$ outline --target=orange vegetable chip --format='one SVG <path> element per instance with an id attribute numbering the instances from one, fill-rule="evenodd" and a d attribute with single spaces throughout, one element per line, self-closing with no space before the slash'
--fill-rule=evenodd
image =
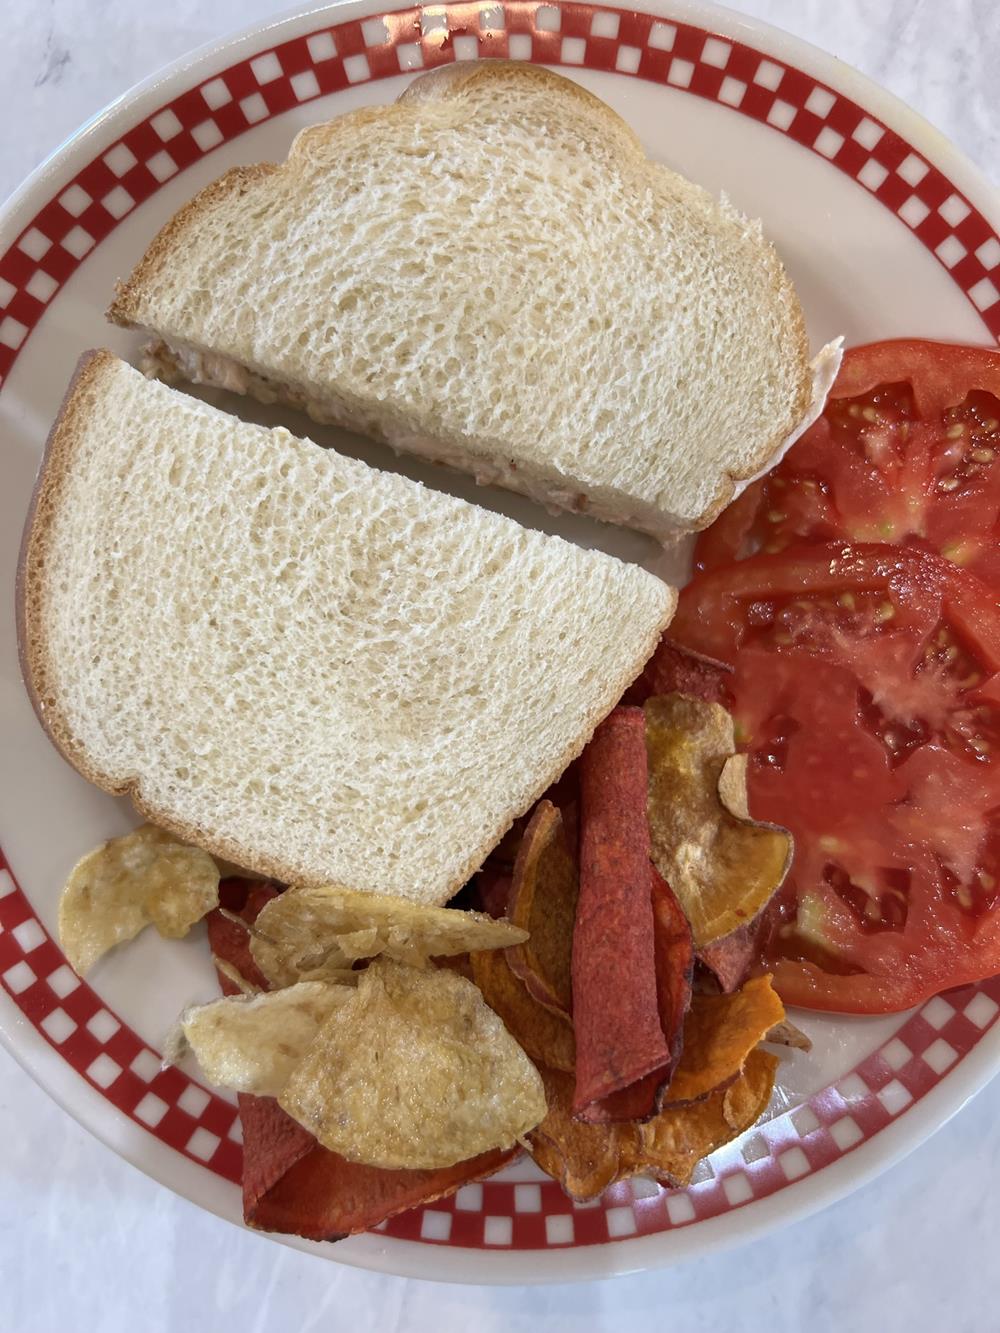
<path id="1" fill-rule="evenodd" d="M 703 1100 L 686 1106 L 668 1109 L 644 1125 L 638 1126 L 640 1169 L 648 1171 L 655 1178 L 679 1185 L 687 1185 L 698 1162 L 720 1147 L 736 1138 L 757 1121 L 770 1102 L 778 1061 L 777 1057 L 758 1048 L 747 1057 L 742 1073 L 727 1087 L 715 1091 Z"/>
<path id="2" fill-rule="evenodd" d="M 742 1073 L 729 1087 L 716 1090 L 709 1097 L 692 1105 L 667 1109 L 645 1123 L 586 1123 L 572 1118 L 573 1081 L 564 1074 L 542 1069 L 549 1112 L 529 1137 L 530 1152 L 542 1170 L 557 1180 L 572 1198 L 583 1201 L 597 1197 L 614 1182 L 636 1175 L 648 1175 L 667 1186 L 687 1185 L 699 1160 L 747 1130 L 765 1110 L 771 1096 L 778 1060 L 772 1055 L 757 1048 L 747 1057 Z"/>
<path id="3" fill-rule="evenodd" d="M 544 1007 L 530 993 L 513 971 L 506 956 L 509 951 L 478 951 L 470 955 L 474 982 L 479 988 L 487 1004 L 501 1019 L 508 1030 L 532 1061 L 571 1074 L 575 1067 L 575 1043 L 573 1029 L 568 1016 Z"/>
<path id="4" fill-rule="evenodd" d="M 699 1100 L 719 1088 L 731 1084 L 743 1069 L 750 1054 L 785 1017 L 784 1006 L 772 986 L 770 975 L 751 979 L 737 993 L 714 995 L 702 993 L 695 996 L 685 1021 L 682 1055 L 666 1092 L 666 1104 L 673 1105 Z"/>
<path id="5" fill-rule="evenodd" d="M 544 799 L 538 803 L 523 836 L 514 865 L 512 888 L 506 913 L 511 922 L 529 933 L 529 939 L 506 950 L 510 967 L 538 1003 L 568 1015 L 572 1007 L 572 949 L 579 883 L 576 861 L 566 843 L 561 811 Z"/>
<path id="6" fill-rule="evenodd" d="M 792 839 L 786 829 L 746 819 L 745 762 L 734 755 L 733 720 L 722 706 L 675 694 L 651 698 L 645 706 L 649 785 L 649 820 L 653 861 L 677 896 L 690 923 L 696 951 L 751 921 L 771 898 L 784 879 L 792 856 Z"/>

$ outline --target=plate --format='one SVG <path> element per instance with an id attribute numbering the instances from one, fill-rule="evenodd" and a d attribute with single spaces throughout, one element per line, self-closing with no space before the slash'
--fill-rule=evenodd
<path id="1" fill-rule="evenodd" d="M 639 131 L 650 154 L 764 220 L 801 294 L 814 347 L 841 332 L 851 341 L 909 334 L 982 342 L 1000 341 L 1000 200 L 969 162 L 914 113 L 840 62 L 775 30 L 712 6 L 647 0 L 641 10 L 486 0 L 385 13 L 369 0 L 354 0 L 290 16 L 199 52 L 127 94 L 83 128 L 31 177 L 0 213 L 0 581 L 11 590 L 22 522 L 46 431 L 80 350 L 103 343 L 134 359 L 138 340 L 102 321 L 114 281 L 128 272 L 157 228 L 194 192 L 233 164 L 280 159 L 303 124 L 395 97 L 415 71 L 459 59 L 506 57 L 558 66 L 609 102 Z M 937 997 L 911 1014 L 866 1019 L 805 1016 L 814 1050 L 789 1056 L 766 1121 L 710 1159 L 687 1190 L 666 1191 L 640 1180 L 616 1186 L 593 1206 L 574 1205 L 529 1163 L 334 1247 L 286 1241 L 338 1261 L 400 1274 L 480 1282 L 533 1282 L 592 1277 L 663 1265 L 790 1221 L 853 1189 L 927 1137 L 1000 1067 L 1000 979 Z M 90 787 L 62 762 L 38 728 L 19 680 L 9 590 L 0 627 L 0 1036 L 19 1061 L 66 1110 L 121 1155 L 178 1193 L 239 1223 L 240 1129 L 234 1102 L 161 1065 L 158 1047 L 178 1010 L 216 993 L 204 938 L 167 943 L 149 933 L 101 963 L 86 984 L 72 974 L 53 939 L 59 888 L 79 854 L 136 822 L 128 807 Z M 573 517 L 549 521 L 521 498 L 470 486 L 362 441 L 288 419 L 316 438 L 631 560 L 651 558 L 646 540 Z M 214 396 L 244 416 L 272 420 L 264 407 Z"/>

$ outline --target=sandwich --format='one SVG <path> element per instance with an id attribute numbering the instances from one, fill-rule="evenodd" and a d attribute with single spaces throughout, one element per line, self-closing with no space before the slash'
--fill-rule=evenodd
<path id="1" fill-rule="evenodd" d="M 439 905 L 459 889 L 505 832 L 575 757 L 649 657 L 675 606 L 674 590 L 647 573 L 294 437 L 241 421 L 143 375 L 107 351 L 84 355 L 50 435 L 24 537 L 18 587 L 19 642 L 24 676 L 42 725 L 68 761 L 101 789 L 130 796 L 140 812 L 166 831 L 259 874 L 306 886 L 327 883 Z"/>
<path id="2" fill-rule="evenodd" d="M 757 223 L 646 156 L 636 135 L 611 109 L 580 86 L 540 67 L 493 61 L 440 68 L 415 80 L 395 104 L 362 109 L 301 131 L 284 163 L 234 168 L 199 193 L 164 227 L 116 295 L 108 316 L 147 337 L 147 367 L 167 380 L 183 378 L 281 403 L 560 508 L 641 530 L 664 542 L 708 525 L 747 480 L 768 469 L 820 410 L 838 355 L 830 348 L 814 375 L 800 306 L 790 280 Z"/>

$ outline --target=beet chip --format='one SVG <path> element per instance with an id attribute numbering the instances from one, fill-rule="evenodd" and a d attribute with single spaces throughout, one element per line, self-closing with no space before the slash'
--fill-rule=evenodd
<path id="1" fill-rule="evenodd" d="M 660 1024 L 650 873 L 650 839 L 647 815 L 647 768 L 644 714 L 640 708 L 618 708 L 601 724 L 581 757 L 580 883 L 572 953 L 572 991 L 577 1063 L 573 1115 L 585 1120 L 640 1119 L 655 1113 L 657 1092 L 668 1076 L 671 1053 Z M 608 1100 L 631 1089 L 623 1105 Z"/>
<path id="2" fill-rule="evenodd" d="M 315 1139 L 284 1112 L 273 1099 L 242 1095 L 239 1099 L 244 1141 L 244 1219 L 254 1229 L 294 1235 L 313 1240 L 336 1240 L 361 1232 L 400 1212 L 451 1195 L 464 1184 L 493 1174 L 515 1158 L 519 1150 L 493 1151 L 441 1170 L 387 1170 L 351 1163 L 318 1145 Z"/>
<path id="3" fill-rule="evenodd" d="M 729 665 L 684 648 L 664 637 L 647 663 L 643 672 L 629 688 L 623 698 L 622 703 L 642 705 L 653 696 L 675 692 L 708 702 L 731 706 L 730 683 L 734 669 Z"/>
<path id="4" fill-rule="evenodd" d="M 732 931 L 727 935 L 705 945 L 698 951 L 697 958 L 715 977 L 723 993 L 729 994 L 739 989 L 748 975 L 756 956 L 756 932 L 755 923 L 749 923 Z"/>

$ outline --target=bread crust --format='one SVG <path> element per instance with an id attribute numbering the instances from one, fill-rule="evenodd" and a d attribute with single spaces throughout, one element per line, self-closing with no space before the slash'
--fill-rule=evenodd
<path id="1" fill-rule="evenodd" d="M 314 151 L 345 140 L 366 123 L 417 103 L 443 102 L 459 98 L 474 85 L 539 88 L 576 101 L 618 141 L 623 158 L 633 154 L 645 163 L 646 155 L 636 134 L 609 106 L 575 82 L 540 66 L 508 61 L 472 61 L 441 66 L 416 78 L 392 105 L 367 108 L 300 131 L 288 153 L 287 163 L 309 158 Z M 797 391 L 783 419 L 775 419 L 766 439 L 761 440 L 751 455 L 719 469 L 712 495 L 697 516 L 680 518 L 663 511 L 662 521 L 652 525 L 617 511 L 596 513 L 600 517 L 645 531 L 662 541 L 707 527 L 731 501 L 739 483 L 767 469 L 809 409 L 812 389 L 805 321 L 794 289 L 774 249 L 760 238 L 758 262 L 765 269 L 775 306 L 785 310 L 782 362 L 799 368 Z M 107 316 L 115 323 L 134 328 L 148 328 L 143 321 L 144 301 L 158 274 L 181 262 L 187 232 L 214 210 L 281 169 L 278 165 L 234 168 L 190 200 L 158 234 L 130 277 L 120 284 Z M 343 422 L 346 428 L 373 434 L 369 422 L 352 418 Z M 464 455 L 466 468 L 473 471 L 483 460 L 474 452 Z M 240 363 L 248 372 L 259 373 L 265 368 Z M 457 460 L 463 457 L 453 440 L 448 441 Z M 207 346 L 195 349 L 211 353 L 217 349 Z M 522 489 L 507 479 L 500 484 Z M 703 391 L 712 393 L 712 385 L 706 384 Z M 548 501 L 560 505 L 556 496 Z"/>
<path id="2" fill-rule="evenodd" d="M 15 596 L 19 664 L 24 684 L 38 720 L 52 744 L 73 768 L 94 785 L 114 796 L 127 796 L 141 816 L 182 840 L 261 875 L 286 883 L 316 885 L 330 882 L 335 874 L 305 870 L 263 849 L 249 847 L 211 826 L 207 818 L 195 824 L 143 796 L 143 774 L 112 774 L 96 766 L 73 733 L 52 690 L 49 657 L 40 615 L 46 596 L 46 559 L 52 519 L 59 506 L 63 481 L 71 468 L 81 415 L 88 410 L 87 393 L 101 375 L 114 369 L 118 359 L 109 350 L 90 350 L 81 356 L 48 436 L 25 523 L 19 555 Z M 433 897 L 419 895 L 418 901 L 446 903 L 469 879 L 518 816 L 524 813 L 582 750 L 598 724 L 614 706 L 634 676 L 623 673 L 608 683 L 600 701 L 591 710 L 578 736 L 524 804 L 507 812 L 503 827 L 471 848 L 451 882 Z M 649 634 L 636 675 L 654 650 L 676 607 L 676 592 L 664 585 L 668 595 L 662 620 Z"/>
<path id="3" fill-rule="evenodd" d="M 175 246 L 181 242 L 188 228 L 203 214 L 232 196 L 239 196 L 250 186 L 277 172 L 279 167 L 271 162 L 232 168 L 189 200 L 158 232 L 129 278 L 116 284 L 115 296 L 105 315 L 111 322 L 124 327 L 134 327 L 138 306 L 147 283 L 163 264 L 169 261 Z"/>

